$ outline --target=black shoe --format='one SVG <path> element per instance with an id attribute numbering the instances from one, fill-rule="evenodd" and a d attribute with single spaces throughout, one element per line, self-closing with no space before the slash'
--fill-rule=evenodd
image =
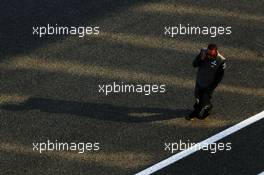
<path id="1" fill-rule="evenodd" d="M 200 116 L 198 112 L 194 110 L 193 113 L 192 111 L 190 115 L 185 117 L 186 120 L 194 120 L 194 118 L 199 118 Z"/>
<path id="2" fill-rule="evenodd" d="M 211 108 L 207 109 L 206 108 L 203 112 L 202 117 L 201 115 L 199 119 L 203 120 L 207 118 L 210 114 L 211 112 Z"/>

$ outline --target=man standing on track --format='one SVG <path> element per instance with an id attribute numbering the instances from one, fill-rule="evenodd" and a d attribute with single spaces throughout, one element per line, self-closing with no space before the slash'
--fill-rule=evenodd
<path id="1" fill-rule="evenodd" d="M 207 49 L 201 49 L 201 51 L 198 56 L 194 59 L 193 63 L 193 67 L 198 67 L 196 79 L 195 92 L 194 92 L 196 103 L 195 101 L 194 107 L 194 111 L 185 119 L 190 120 L 194 118 L 204 119 L 208 116 L 209 116 L 211 111 L 213 107 L 211 103 L 211 98 L 214 90 L 221 81 L 224 75 L 224 71 L 226 67 L 226 59 L 218 52 L 217 47 L 215 44 L 209 44 Z"/>

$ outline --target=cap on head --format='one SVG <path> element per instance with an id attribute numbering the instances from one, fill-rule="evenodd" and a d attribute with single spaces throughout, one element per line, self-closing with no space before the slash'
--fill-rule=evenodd
<path id="1" fill-rule="evenodd" d="M 215 44 L 209 44 L 208 47 L 209 50 L 217 50 L 217 45 Z"/>

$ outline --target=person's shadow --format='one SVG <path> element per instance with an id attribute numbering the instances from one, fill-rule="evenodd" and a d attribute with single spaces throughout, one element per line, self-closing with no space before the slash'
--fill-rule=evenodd
<path id="1" fill-rule="evenodd" d="M 175 118 L 181 118 L 186 116 L 191 111 L 187 109 L 176 109 L 150 108 L 133 108 L 120 106 L 116 106 L 108 104 L 84 103 L 71 101 L 59 100 L 43 98 L 29 98 L 28 100 L 22 103 L 18 104 L 4 104 L 0 106 L 1 109 L 13 111 L 34 110 L 34 109 L 50 113 L 58 113 L 71 114 L 101 120 L 111 121 L 126 122 L 150 122 L 154 121 L 167 120 Z"/>

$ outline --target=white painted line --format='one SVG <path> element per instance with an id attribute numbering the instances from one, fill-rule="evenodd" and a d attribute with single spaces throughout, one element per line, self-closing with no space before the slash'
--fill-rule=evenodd
<path id="1" fill-rule="evenodd" d="M 264 175 L 264 171 L 258 174 L 259 175 Z"/>
<path id="2" fill-rule="evenodd" d="M 158 171 L 165 167 L 166 167 L 187 156 L 197 151 L 198 151 L 205 145 L 213 144 L 213 143 L 218 141 L 229 135 L 230 135 L 238 131 L 243 128 L 248 126 L 264 118 L 264 111 L 261 112 L 235 125 L 230 127 L 219 133 L 212 136 L 207 139 L 196 144 L 191 147 L 172 156 L 162 161 L 157 163 L 150 167 L 136 174 L 137 175 L 148 175 Z"/>

